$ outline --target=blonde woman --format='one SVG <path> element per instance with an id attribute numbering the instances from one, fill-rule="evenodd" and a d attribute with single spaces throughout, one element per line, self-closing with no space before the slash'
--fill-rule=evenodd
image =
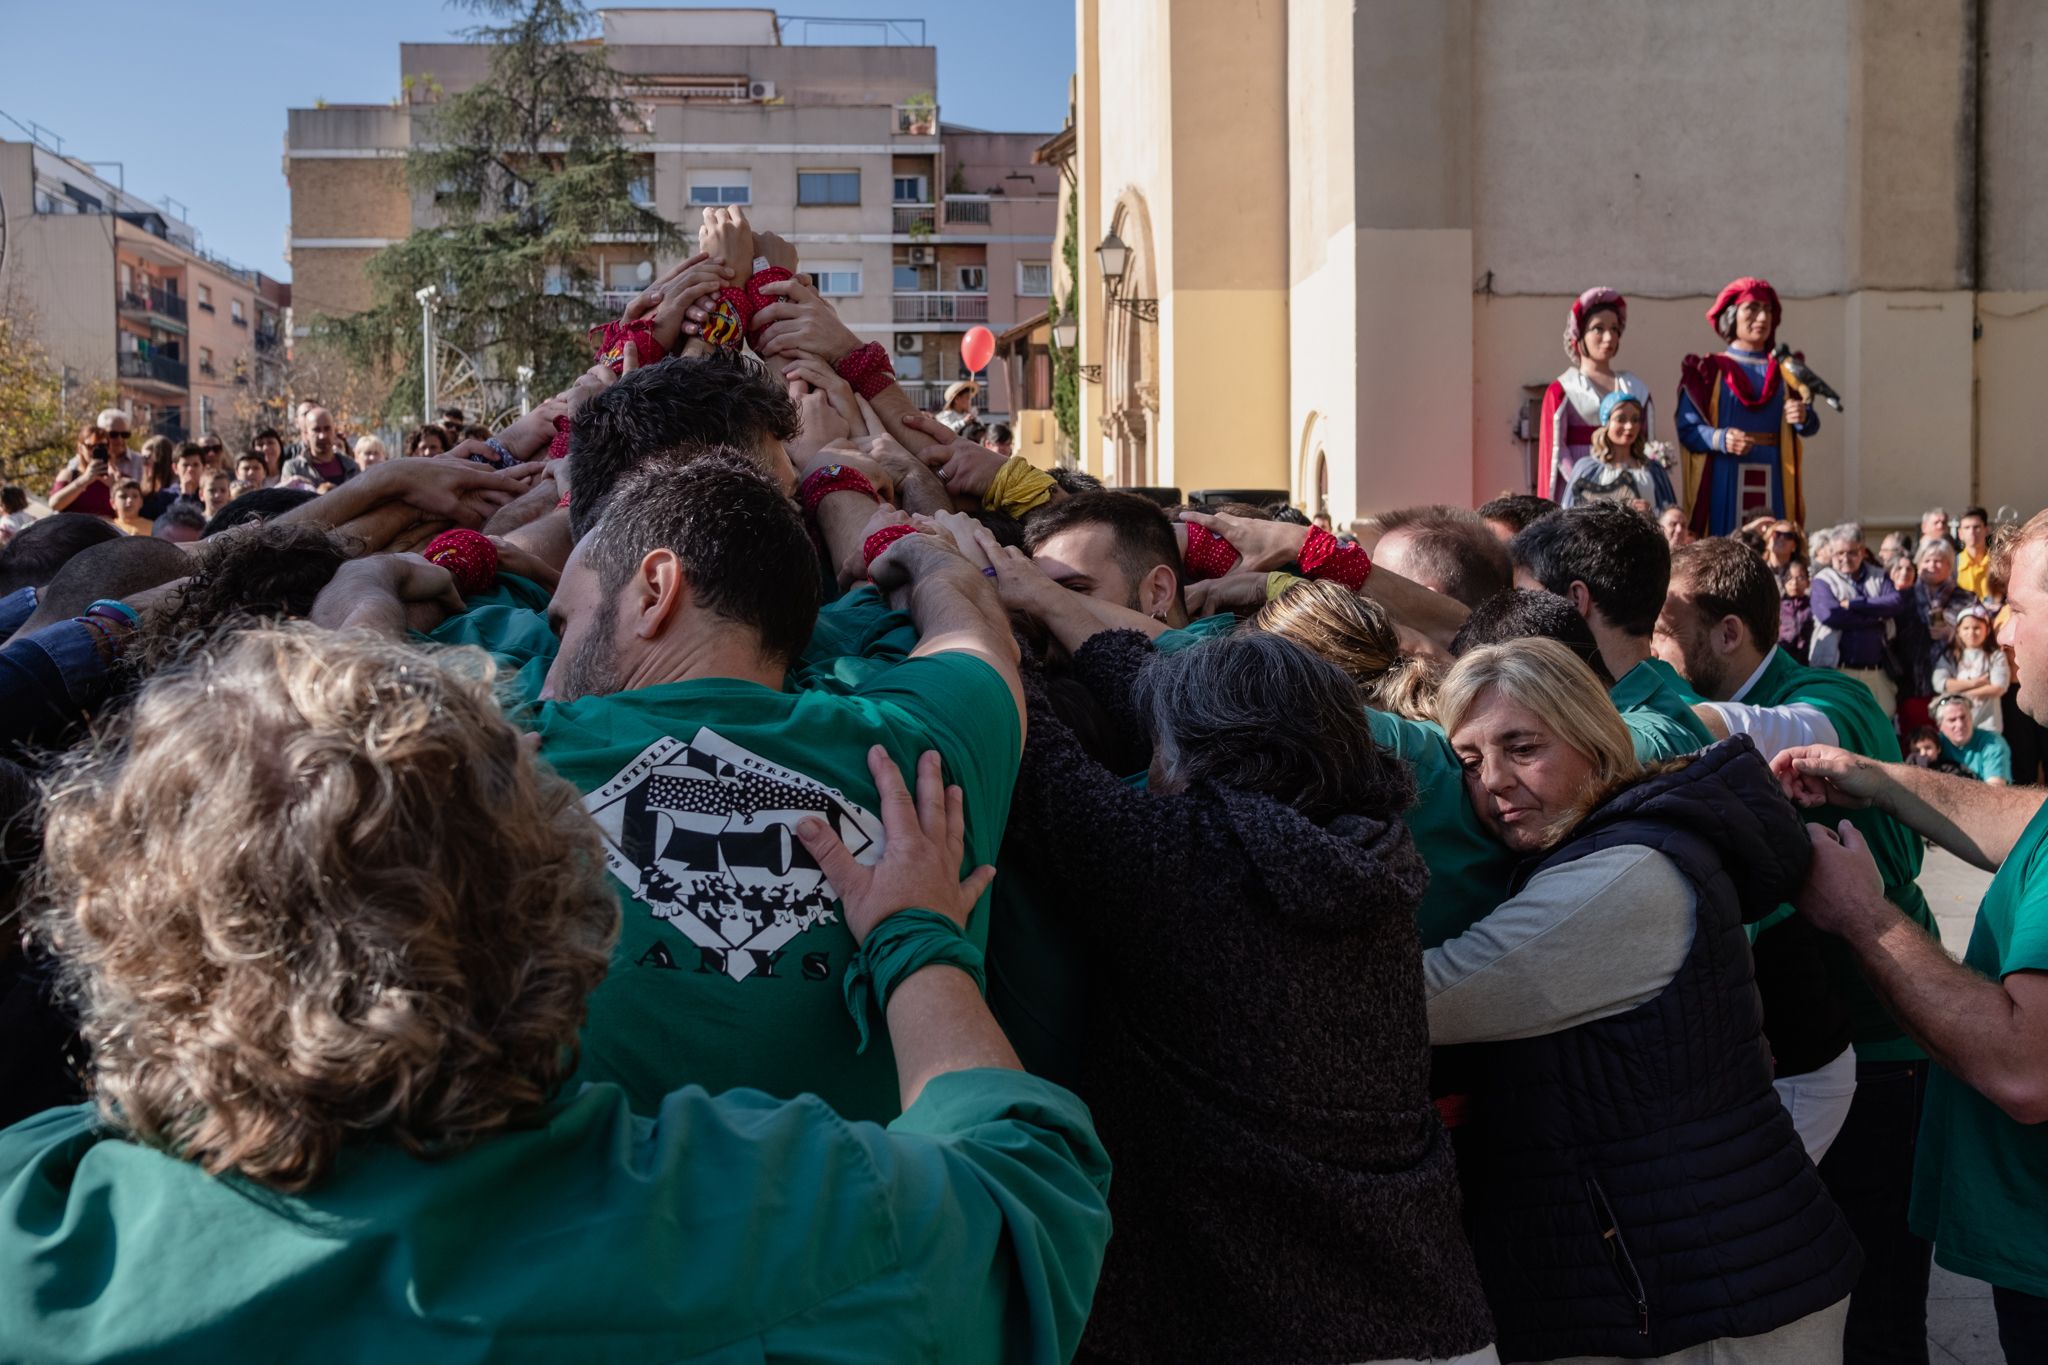
<path id="1" fill-rule="evenodd" d="M 1297 581 L 1252 617 L 1250 627 L 1287 638 L 1336 665 L 1358 683 L 1370 707 L 1416 721 L 1432 721 L 1439 672 L 1424 656 L 1402 652 L 1399 636 L 1384 608 L 1327 579 Z"/>
<path id="2" fill-rule="evenodd" d="M 387 446 L 382 439 L 373 434 L 365 434 L 357 439 L 353 447 L 353 453 L 357 464 L 363 469 L 367 469 L 390 458 Z"/>
<path id="3" fill-rule="evenodd" d="M 1431 1033 L 1457 1131 L 1467 1222 L 1506 1360 L 1609 1357 L 1706 1359 L 1705 1344 L 1740 1336 L 1746 1362 L 1835 1360 L 1860 1255 L 1775 1091 L 1744 924 L 1761 918 L 1796 891 L 1812 852 L 1803 824 L 1746 737 L 1648 771 L 1637 764 L 1627 728 L 1585 662 L 1555 640 L 1527 639 L 1470 650 L 1445 676 L 1437 706 L 1478 818 L 1525 859 L 1512 896 L 1487 918 L 1423 956 Z"/>

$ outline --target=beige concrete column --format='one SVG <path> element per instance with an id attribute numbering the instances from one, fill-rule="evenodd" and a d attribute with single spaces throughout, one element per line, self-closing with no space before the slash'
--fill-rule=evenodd
<path id="1" fill-rule="evenodd" d="M 1101 239 L 1104 217 L 1101 153 L 1100 0 L 1076 0 L 1075 180 L 1078 278 L 1074 294 L 1078 328 L 1078 364 L 1097 367 L 1098 381 L 1080 380 L 1076 458 L 1081 470 L 1100 478 L 1108 477 L 1110 445 L 1101 425 L 1105 410 L 1100 370 L 1105 363 L 1107 349 L 1101 280 L 1093 248 Z"/>
<path id="2" fill-rule="evenodd" d="M 1471 404 L 1473 383 L 1471 126 L 1472 0 L 1378 0 L 1360 6 L 1349 44 L 1353 148 L 1349 172 L 1355 206 L 1355 512 L 1362 514 L 1419 502 L 1470 503 L 1475 493 Z M 1329 345 L 1329 336 L 1296 336 L 1297 346 Z"/>

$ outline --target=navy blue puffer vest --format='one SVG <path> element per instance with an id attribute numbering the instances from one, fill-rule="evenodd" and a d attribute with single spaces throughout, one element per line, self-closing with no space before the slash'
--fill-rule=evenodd
<path id="1" fill-rule="evenodd" d="M 1584 1355 L 1652 1357 L 1718 1338 L 1759 1335 L 1844 1298 L 1860 1271 L 1861 1251 L 1810 1162 L 1775 1091 L 1743 922 L 1762 917 L 1798 887 L 1811 854 L 1802 823 L 1746 737 L 1705 749 L 1690 765 L 1631 786 L 1587 817 L 1564 846 L 1523 868 L 1521 878 L 1616 845 L 1648 845 L 1672 860 L 1697 893 L 1697 927 L 1684 964 L 1661 995 L 1625 1013 L 1547 1036 L 1451 1049 L 1470 1094 L 1457 1140 L 1469 1233 L 1507 1362 Z"/>

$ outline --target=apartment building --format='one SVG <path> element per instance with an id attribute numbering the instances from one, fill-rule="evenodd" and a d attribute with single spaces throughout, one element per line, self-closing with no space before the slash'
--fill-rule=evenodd
<path id="1" fill-rule="evenodd" d="M 5 214 L 5 251 L 0 257 L 0 306 L 28 320 L 38 343 L 69 379 L 81 384 L 113 382 L 136 430 L 182 438 L 219 433 L 244 391 L 271 392 L 285 357 L 290 285 L 206 252 L 192 226 L 166 207 L 147 202 L 48 143 L 0 139 L 0 205 Z"/>
<path id="2" fill-rule="evenodd" d="M 805 20 L 780 21 L 771 10 L 600 10 L 601 44 L 649 131 L 631 134 L 646 171 L 633 187 L 634 198 L 687 230 L 706 205 L 740 205 L 757 226 L 788 236 L 855 333 L 890 347 L 901 378 L 923 405 L 936 408 L 946 384 L 966 375 L 958 353 L 961 334 L 980 324 L 1000 333 L 1046 309 L 1057 190 L 1054 169 L 1031 164 L 1043 134 L 989 132 L 943 123 L 937 100 L 937 49 L 903 40 L 863 45 L 798 42 L 814 30 Z M 423 124 L 413 113 L 488 76 L 489 50 L 472 44 L 402 44 L 400 51 L 401 100 L 395 105 L 337 105 L 289 111 L 286 162 L 292 205 L 290 244 L 299 335 L 320 315 L 347 315 L 370 302 L 364 265 L 378 249 L 435 220 L 431 193 L 408 190 L 402 162 Z M 549 287 L 589 294 L 607 307 L 619 306 L 666 265 L 644 241 L 607 239 L 576 269 L 563 269 Z M 990 367 L 983 404 L 993 416 L 1011 412 L 1010 382 L 1002 367 Z M 902 38 L 901 24 L 881 26 L 882 37 Z"/>

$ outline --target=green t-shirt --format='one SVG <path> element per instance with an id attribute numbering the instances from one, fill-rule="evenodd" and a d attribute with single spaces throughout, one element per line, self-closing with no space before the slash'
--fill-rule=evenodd
<path id="1" fill-rule="evenodd" d="M 715 1091 L 746 1085 L 783 1097 L 814 1091 L 848 1117 L 886 1120 L 898 1109 L 893 1057 L 880 1039 L 856 1055 L 857 1033 L 842 998 L 843 974 L 855 948 L 830 889 L 792 829 L 808 813 L 823 816 L 864 863 L 880 859 L 879 802 L 865 757 L 871 744 L 882 743 L 906 774 L 926 748 L 941 752 L 947 780 L 964 788 L 967 870 L 995 861 L 1019 765 L 1021 729 L 1009 690 L 993 667 L 964 653 L 907 660 L 845 695 L 821 690 L 787 692 L 729 679 L 693 680 L 537 708 L 542 758 L 579 788 L 602 833 L 624 918 L 611 972 L 592 995 L 579 1078 L 617 1082 L 643 1111 L 674 1087 L 695 1083 Z M 986 943 L 986 898 L 967 925 L 970 939 Z"/>
<path id="2" fill-rule="evenodd" d="M 2009 783 L 2011 779 L 2011 752 L 2009 744 L 2000 734 L 1977 728 L 1964 746 L 1957 746 L 1944 735 L 1939 740 L 1946 756 L 1965 767 L 1980 780 L 1997 779 Z"/>
<path id="3" fill-rule="evenodd" d="M 1631 668 L 1611 689 L 1610 697 L 1629 729 L 1638 761 L 1648 763 L 1688 755 L 1713 744 L 1716 739 L 1690 707 L 1700 700 L 1669 664 L 1651 657 Z"/>
<path id="4" fill-rule="evenodd" d="M 1415 914 L 1423 948 L 1441 946 L 1493 912 L 1508 896 L 1508 884 L 1518 857 L 1492 837 L 1471 808 L 1461 765 L 1440 727 L 1368 708 L 1366 715 L 1376 742 L 1406 763 L 1414 776 L 1418 799 L 1402 816 L 1430 872 L 1429 884 Z"/>
<path id="5" fill-rule="evenodd" d="M 2048 1125 L 2023 1125 L 1937 1064 L 1931 1069 L 1916 1154 L 1910 1220 L 1913 1232 L 1934 1242 L 1936 1260 L 1951 1270 L 2034 1296 L 2048 1296 Z M 2048 803 L 2035 814 L 1985 893 L 1964 959 L 1966 965 L 1994 981 L 2020 971 L 2048 971 Z"/>
<path id="6" fill-rule="evenodd" d="M 878 798 L 865 760 L 870 745 L 882 743 L 906 774 L 926 748 L 941 752 L 947 781 L 963 787 L 966 811 L 965 871 L 996 859 L 1020 758 L 1021 730 L 1014 701 L 1000 675 L 983 661 L 956 651 L 869 669 L 861 681 L 849 670 L 802 690 L 780 691 L 733 679 L 701 679 L 524 708 L 521 721 L 541 736 L 541 757 L 580 790 L 605 839 L 607 863 L 621 900 L 622 926 L 610 973 L 591 998 L 578 1079 L 618 1083 L 642 1113 L 681 1085 L 757 1088 L 785 1098 L 814 1091 L 848 1117 L 887 1120 L 898 1111 L 893 1055 L 879 1035 L 862 1054 L 843 997 L 843 975 L 854 948 L 831 890 L 792 830 L 805 814 L 822 815 L 865 863 L 881 856 Z M 491 601 L 442 626 L 434 638 L 481 645 L 523 680 L 546 667 L 521 653 L 552 634 L 531 610 Z M 969 938 L 986 943 L 986 899 L 969 921 Z"/>
<path id="7" fill-rule="evenodd" d="M 1742 704 L 1770 708 L 1800 702 L 1822 711 L 1836 731 L 1840 747 L 1885 763 L 1902 761 L 1895 731 L 1864 683 L 1840 671 L 1801 665 L 1783 649 L 1774 648 L 1755 684 L 1741 698 Z M 1885 894 L 1910 919 L 1934 937 L 1932 913 L 1916 883 L 1924 852 L 1921 839 L 1896 820 L 1872 808 L 1854 809 L 1821 807 L 1804 813 L 1807 820 L 1831 829 L 1848 818 L 1868 842 L 1882 878 Z M 1854 1046 L 1859 1061 L 1922 1060 L 1926 1054 L 1908 1037 L 1871 990 L 1847 945 L 1832 935 L 1822 935 L 1823 962 L 1849 1005 Z"/>
<path id="8" fill-rule="evenodd" d="M 765 1359 L 982 1361 L 1067 1360 L 1077 1347 L 1109 1235 L 1107 1159 L 1077 1098 L 1021 1071 L 969 1070 L 938 1076 L 888 1129 L 846 1122 L 813 1098 L 784 1102 L 747 1090 L 712 1097 L 693 1087 L 665 1097 L 651 1117 L 635 1117 L 616 1088 L 593 1087 L 558 1103 L 542 1126 L 503 1133 L 455 1157 L 425 1161 L 385 1144 L 348 1147 L 328 1179 L 303 1194 L 284 1194 L 225 1177 L 106 1132 L 88 1107 L 55 1108 L 0 1134 L 0 1355 L 34 1361 L 293 1359 L 312 1362 L 757 1362 Z"/>
<path id="9" fill-rule="evenodd" d="M 1233 613 L 1223 612 L 1214 615 L 1192 619 L 1186 627 L 1170 628 L 1152 639 L 1154 646 L 1160 653 L 1170 654 L 1190 648 L 1207 640 L 1229 634 L 1238 624 L 1238 619 Z"/>

